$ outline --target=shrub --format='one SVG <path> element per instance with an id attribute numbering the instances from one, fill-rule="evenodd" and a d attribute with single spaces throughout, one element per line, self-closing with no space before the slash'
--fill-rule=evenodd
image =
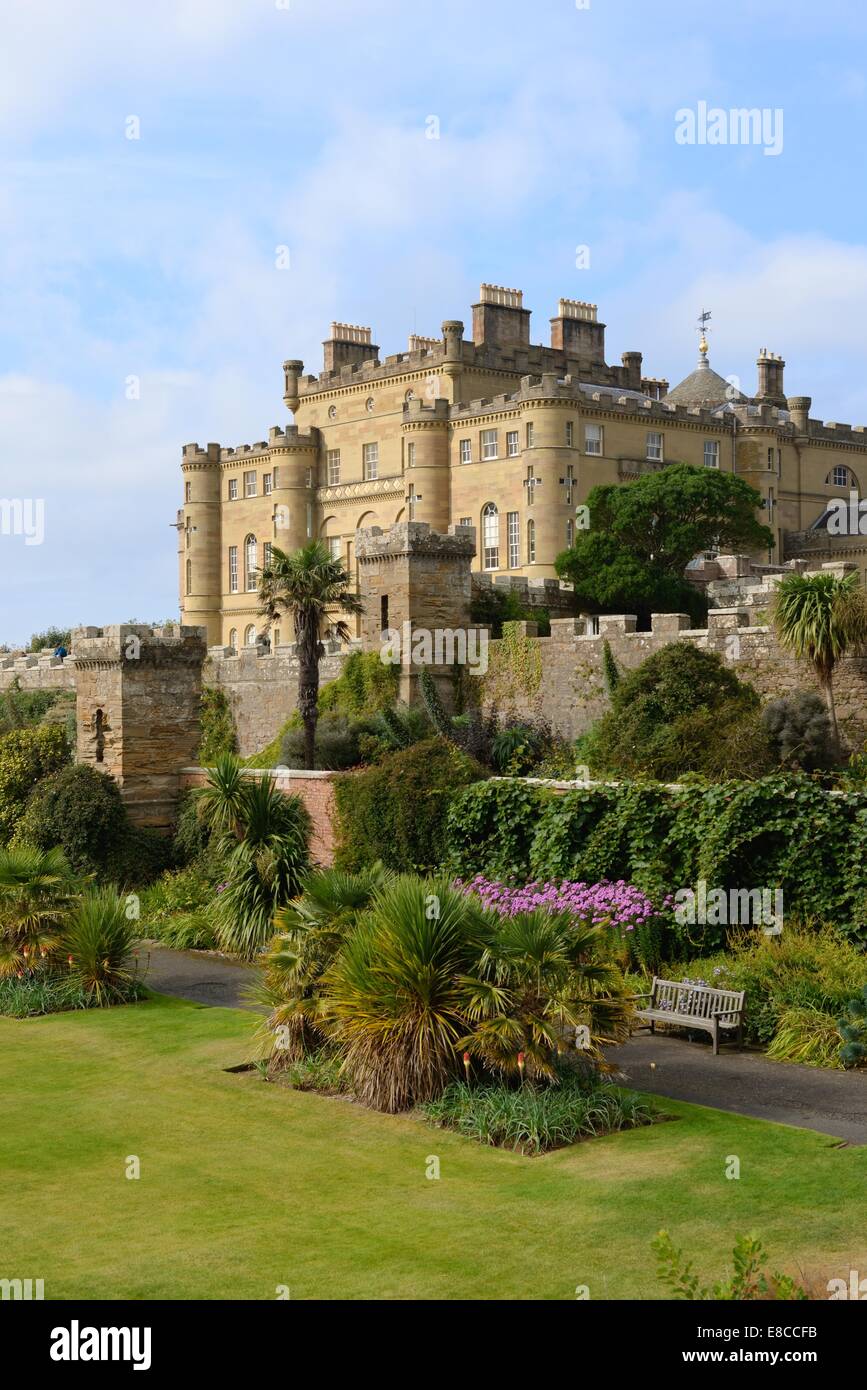
<path id="1" fill-rule="evenodd" d="M 344 770 L 357 765 L 362 761 L 361 746 L 362 737 L 374 733 L 375 725 L 372 720 L 351 720 L 344 715 L 337 713 L 328 713 L 321 716 L 317 722 L 315 745 L 315 768 L 326 770 Z M 305 737 L 303 727 L 290 728 L 282 737 L 280 756 L 280 764 L 292 768 L 302 768 L 305 764 Z"/>
<path id="2" fill-rule="evenodd" d="M 326 1039 L 321 1027 L 323 977 L 360 913 L 367 908 L 377 890 L 387 884 L 392 877 L 380 864 L 359 874 L 349 874 L 333 869 L 314 871 L 305 878 L 301 896 L 278 910 L 274 919 L 275 938 L 263 962 L 263 979 L 253 996 L 268 1009 L 268 1016 L 259 1037 L 269 1055 L 269 1071 L 280 1071 L 292 1061 L 322 1047 Z"/>
<path id="3" fill-rule="evenodd" d="M 324 1016 L 327 1032 L 343 1056 L 343 1071 L 357 1097 L 366 1105 L 393 1113 L 438 1096 L 459 1068 L 458 1042 L 466 1029 L 465 992 L 459 981 L 476 963 L 491 932 L 483 913 L 465 896 L 442 882 L 402 877 L 384 888 L 350 934 L 328 973 Z M 436 913 L 430 911 L 432 893 L 436 900 Z"/>
<path id="4" fill-rule="evenodd" d="M 104 873 L 111 854 L 119 849 L 128 828 L 127 817 L 117 781 L 87 764 L 71 764 L 42 779 L 31 792 L 16 831 L 16 840 L 29 842 L 44 849 L 60 845 L 75 870 L 86 873 Z"/>
<path id="5" fill-rule="evenodd" d="M 510 1087 L 504 1084 L 473 1086 L 460 1082 L 453 1083 L 437 1098 L 419 1107 L 426 1118 L 439 1128 L 449 1128 L 480 1143 L 508 1148 L 526 1154 L 538 1154 L 573 1143 L 579 1139 L 651 1124 L 658 1115 L 649 1099 L 632 1092 L 622 1091 L 603 1081 L 590 1086 L 567 1073 L 557 1085 Z"/>
<path id="6" fill-rule="evenodd" d="M 800 691 L 792 695 L 778 698 L 766 705 L 762 711 L 762 723 L 769 736 L 778 763 L 809 771 L 828 769 L 834 765 L 836 754 L 833 732 L 825 703 L 819 696 L 810 692 Z"/>
<path id="7" fill-rule="evenodd" d="M 47 969 L 61 951 L 63 925 L 66 915 L 80 885 L 73 874 L 61 850 L 57 848 L 42 850 L 32 846 L 24 845 L 0 849 L 0 976 L 21 976 L 31 971 Z"/>
<path id="8" fill-rule="evenodd" d="M 383 709 L 391 707 L 397 699 L 400 674 L 399 666 L 382 662 L 378 651 L 350 653 L 338 678 L 323 685 L 319 693 L 318 706 L 320 714 L 331 712 L 350 717 L 370 716 Z"/>
<path id="9" fill-rule="evenodd" d="M 211 847 L 211 831 L 200 814 L 195 789 L 189 789 L 181 795 L 173 840 L 173 852 L 176 862 L 180 865 L 188 865 L 204 858 L 213 858 L 208 852 Z"/>
<path id="10" fill-rule="evenodd" d="M 213 950 L 219 946 L 212 913 L 201 909 L 177 914 L 149 928 L 153 936 L 164 945 L 176 950 Z"/>
<path id="11" fill-rule="evenodd" d="M 214 949 L 217 945 L 214 917 L 219 867 L 199 863 L 165 873 L 143 891 L 141 899 L 141 926 L 144 933 L 176 949 Z"/>
<path id="12" fill-rule="evenodd" d="M 69 751 L 64 731 L 56 725 L 44 725 L 29 729 L 18 729 L 0 736 L 0 843 L 7 842 L 12 835 L 23 811 L 27 796 L 40 778 L 59 770 L 68 761 Z"/>
<path id="13" fill-rule="evenodd" d="M 839 1068 L 843 1066 L 840 1055 L 842 1040 L 838 1024 L 833 1016 L 811 1006 L 785 1009 L 780 1015 L 776 1032 L 767 1050 L 767 1056 L 777 1061 L 795 1063 L 825 1068 Z"/>
<path id="14" fill-rule="evenodd" d="M 211 766 L 221 754 L 234 753 L 237 748 L 237 738 L 230 704 L 225 690 L 219 686 L 204 686 L 201 695 L 201 737 L 197 755 L 200 766 Z"/>
<path id="15" fill-rule="evenodd" d="M 171 838 L 150 827 L 134 826 L 127 821 L 119 841 L 109 854 L 105 865 L 99 876 L 102 880 L 129 890 L 150 884 L 175 863 L 173 844 Z"/>
<path id="16" fill-rule="evenodd" d="M 42 722 L 45 716 L 60 700 L 62 692 L 54 690 L 21 691 L 19 678 L 15 677 L 12 685 L 0 694 L 0 734 L 16 729 L 36 726 Z"/>
<path id="17" fill-rule="evenodd" d="M 839 1016 L 867 981 L 867 957 L 832 931 L 788 926 L 779 937 L 768 937 L 761 933 L 747 933 L 734 940 L 729 950 L 685 965 L 686 975 L 700 974 L 711 985 L 745 991 L 745 1036 L 760 1045 L 771 1043 L 788 1016 L 788 1029 L 796 1021 L 801 1028 L 804 1014 L 793 1017 L 792 1010 L 810 1010 L 816 1015 Z"/>
<path id="18" fill-rule="evenodd" d="M 40 972 L 16 977 L 0 978 L 0 1015 L 16 1018 L 22 1018 L 92 1007 L 94 1002 L 88 995 L 79 981 L 59 973 Z"/>
<path id="19" fill-rule="evenodd" d="M 135 994 L 137 986 L 137 964 L 133 958 L 136 936 L 134 923 L 128 918 L 126 904 L 112 889 L 103 887 L 88 889 L 69 915 L 63 926 L 62 943 L 70 958 L 70 977 L 82 990 L 89 1003 L 98 1006 L 123 1002 Z"/>
<path id="20" fill-rule="evenodd" d="M 448 846 L 446 822 L 450 801 L 460 790 L 485 774 L 479 765 L 445 739 L 431 738 L 382 758 L 380 763 L 366 770 L 337 779 L 335 787 L 337 814 L 337 866 L 354 872 L 380 861 L 387 867 L 406 872 L 437 866 L 445 860 Z"/>
<path id="21" fill-rule="evenodd" d="M 840 1062 L 847 1067 L 862 1065 L 867 1061 L 867 985 L 865 985 L 857 996 L 847 1004 L 845 1017 L 839 1020 L 837 1024 L 843 1045 L 840 1052 Z"/>
<path id="22" fill-rule="evenodd" d="M 713 771 L 720 763 L 720 743 L 744 738 L 738 726 L 743 717 L 758 709 L 758 696 L 752 687 L 738 680 L 719 655 L 683 642 L 668 644 L 619 681 L 612 692 L 611 710 L 599 721 L 589 750 L 594 771 L 633 775 L 648 774 L 663 780 L 676 780 L 684 771 Z M 731 755 L 724 760 L 723 772 L 731 771 Z M 753 761 L 746 761 L 740 771 L 752 772 Z M 758 736 L 754 729 L 752 739 L 754 744 Z"/>
<path id="23" fill-rule="evenodd" d="M 300 798 L 279 792 L 271 778 L 242 779 L 238 795 L 236 828 L 222 831 L 220 843 L 227 855 L 227 883 L 218 899 L 214 920 L 218 941 L 223 949 L 252 960 L 273 935 L 272 923 L 275 911 L 298 893 L 301 882 L 309 867 L 310 818 Z"/>
<path id="24" fill-rule="evenodd" d="M 702 1286 L 691 1262 L 685 1260 L 682 1250 L 675 1247 L 668 1232 L 661 1229 L 651 1244 L 658 1261 L 657 1277 L 671 1289 L 673 1298 L 694 1301 L 700 1300 L 745 1301 L 761 1299 L 773 1299 L 781 1301 L 799 1301 L 808 1299 L 807 1291 L 789 1276 L 779 1273 L 765 1274 L 768 1254 L 755 1235 L 737 1237 L 733 1252 L 733 1272 L 731 1277 L 710 1287 Z"/>

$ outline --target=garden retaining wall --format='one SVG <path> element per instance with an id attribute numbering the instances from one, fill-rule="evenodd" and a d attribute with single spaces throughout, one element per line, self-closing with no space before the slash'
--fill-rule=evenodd
<path id="1" fill-rule="evenodd" d="M 269 776 L 274 778 L 278 791 L 299 796 L 307 810 L 312 823 L 311 853 L 315 862 L 323 867 L 330 867 L 334 862 L 335 824 L 334 774 L 326 771 L 312 771 L 276 768 L 263 770 L 255 769 L 243 769 L 244 775 L 254 777 Z M 180 790 L 204 785 L 207 779 L 207 769 L 189 766 L 180 771 Z"/>

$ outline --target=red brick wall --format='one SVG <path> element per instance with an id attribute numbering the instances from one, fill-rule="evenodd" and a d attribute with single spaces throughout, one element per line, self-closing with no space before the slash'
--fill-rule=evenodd
<path id="1" fill-rule="evenodd" d="M 333 774 L 326 772 L 305 772 L 297 769 L 286 772 L 267 772 L 249 768 L 245 775 L 254 776 L 272 775 L 279 790 L 299 796 L 305 805 L 312 823 L 311 853 L 314 861 L 322 867 L 329 867 L 333 864 L 335 836 L 334 824 L 335 818 Z M 203 785 L 206 780 L 206 770 L 199 768 L 185 768 L 180 773 L 180 789 Z"/>

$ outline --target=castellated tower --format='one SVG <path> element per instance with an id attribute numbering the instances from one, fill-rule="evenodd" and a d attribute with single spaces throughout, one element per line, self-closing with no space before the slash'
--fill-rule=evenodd
<path id="1" fill-rule="evenodd" d="M 212 442 L 203 449 L 193 442 L 183 447 L 182 469 L 185 501 L 183 513 L 179 513 L 178 535 L 179 549 L 179 589 L 185 623 L 205 627 L 215 643 L 219 640 L 220 613 L 222 602 L 220 565 L 221 493 L 220 445 Z"/>
<path id="2" fill-rule="evenodd" d="M 174 625 L 156 629 L 142 625 L 119 625 L 102 628 L 90 627 L 74 630 L 76 693 L 77 759 L 111 775 L 119 783 L 124 803 L 133 823 L 168 831 L 174 822 L 181 769 L 194 763 L 200 732 L 201 671 L 206 654 L 205 629 Z"/>
<path id="3" fill-rule="evenodd" d="M 384 533 L 379 527 L 359 530 L 356 538 L 359 573 L 359 592 L 364 604 L 361 639 L 364 650 L 382 650 L 386 632 L 401 634 L 401 662 L 400 699 L 411 704 L 419 699 L 417 684 L 422 665 L 411 662 L 411 634 L 418 632 L 446 635 L 470 628 L 471 564 L 475 551 L 475 529 L 456 526 L 449 527 L 447 534 L 439 534 L 424 522 L 397 523 Z M 435 661 L 426 663 L 447 708 L 452 702 L 453 666 Z"/>
<path id="4" fill-rule="evenodd" d="M 435 531 L 447 531 L 450 520 L 449 431 L 450 424 L 448 399 L 439 398 L 429 403 L 416 399 L 409 400 L 404 410 L 402 428 L 407 465 L 405 477 L 408 519 L 427 522 Z"/>

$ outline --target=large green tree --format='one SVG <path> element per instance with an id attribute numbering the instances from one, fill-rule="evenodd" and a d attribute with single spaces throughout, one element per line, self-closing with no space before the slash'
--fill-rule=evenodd
<path id="1" fill-rule="evenodd" d="M 701 621 L 706 610 L 702 595 L 683 578 L 686 565 L 701 551 L 714 547 L 725 550 L 752 550 L 772 545 L 773 533 L 756 518 L 762 496 L 738 476 L 713 469 L 675 464 L 627 483 L 593 487 L 586 500 L 588 527 L 577 530 L 575 544 L 556 558 L 558 575 L 573 584 L 580 605 L 588 612 L 637 613 L 641 627 L 648 627 L 651 612 L 685 611 Z"/>

